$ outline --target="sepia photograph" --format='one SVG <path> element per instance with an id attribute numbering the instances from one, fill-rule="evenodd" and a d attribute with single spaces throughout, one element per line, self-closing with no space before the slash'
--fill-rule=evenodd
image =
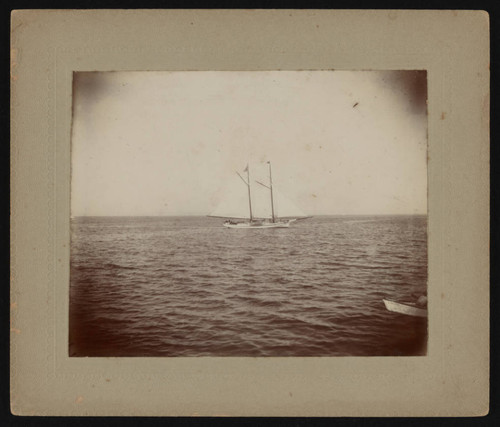
<path id="1" fill-rule="evenodd" d="M 459 10 L 103 10 L 16 10 L 11 15 L 11 191 L 10 410 L 20 416 L 87 416 L 390 417 L 485 416 L 490 409 L 489 176 L 490 24 L 487 12 Z"/>
<path id="2" fill-rule="evenodd" d="M 423 356 L 427 350 L 427 81 L 423 70 L 353 71 L 327 71 L 184 72 L 73 72 L 71 203 L 71 253 L 69 319 L 69 357 L 164 356 L 271 357 L 296 356 Z"/>

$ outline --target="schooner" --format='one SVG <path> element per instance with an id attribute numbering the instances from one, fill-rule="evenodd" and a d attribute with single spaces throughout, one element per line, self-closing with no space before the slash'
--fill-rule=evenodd
<path id="1" fill-rule="evenodd" d="M 237 229 L 248 228 L 287 228 L 296 220 L 308 218 L 311 217 L 305 215 L 296 208 L 285 202 L 282 204 L 288 206 L 282 206 L 284 209 L 281 213 L 281 217 L 277 217 L 275 209 L 275 193 L 273 189 L 272 174 L 271 164 L 268 160 L 269 183 L 265 184 L 256 180 L 255 182 L 269 191 L 270 199 L 270 215 L 263 215 L 255 214 L 252 208 L 252 198 L 250 172 L 249 165 L 247 165 L 243 172 L 246 172 L 246 180 L 240 173 L 236 173 L 247 188 L 248 200 L 248 215 L 226 215 L 222 212 L 215 212 L 210 215 L 212 217 L 222 217 L 227 219 L 223 224 L 224 227 Z M 236 221 L 236 219 L 244 219 L 244 221 Z M 285 211 L 287 207 L 289 208 L 289 212 Z"/>

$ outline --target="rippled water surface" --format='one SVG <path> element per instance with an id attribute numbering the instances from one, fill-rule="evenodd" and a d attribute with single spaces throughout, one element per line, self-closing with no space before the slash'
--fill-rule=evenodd
<path id="1" fill-rule="evenodd" d="M 425 216 L 323 217 L 294 222 L 289 229 L 226 229 L 222 225 L 223 220 L 203 217 L 80 217 L 72 220 L 69 352 L 71 356 L 352 356 L 421 355 L 426 353 L 427 320 L 386 312 L 382 298 L 409 302 L 426 293 L 427 271 L 427 220 Z"/>

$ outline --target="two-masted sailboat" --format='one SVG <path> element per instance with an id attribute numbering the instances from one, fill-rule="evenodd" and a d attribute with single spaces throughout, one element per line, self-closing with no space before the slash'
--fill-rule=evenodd
<path id="1" fill-rule="evenodd" d="M 259 185 L 269 190 L 270 202 L 270 216 L 266 213 L 262 214 L 262 210 L 256 214 L 252 207 L 252 196 L 250 174 L 249 166 L 245 167 L 246 176 L 246 180 L 241 174 L 237 172 L 236 173 L 247 188 L 248 198 L 248 214 L 227 214 L 217 211 L 208 216 L 227 218 L 223 225 L 224 227 L 237 229 L 250 228 L 254 229 L 261 228 L 288 228 L 292 222 L 303 219 L 311 217 L 303 214 L 299 209 L 282 199 L 282 206 L 283 210 L 280 210 L 280 217 L 276 214 L 275 207 L 275 193 L 273 189 L 271 163 L 267 162 L 269 166 L 268 170 L 269 174 L 269 185 L 265 184 L 259 181 L 254 181 Z M 243 219 L 245 221 L 237 221 Z"/>

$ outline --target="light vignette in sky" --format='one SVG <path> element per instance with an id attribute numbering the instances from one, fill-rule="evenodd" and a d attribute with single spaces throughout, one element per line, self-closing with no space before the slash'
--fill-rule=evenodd
<path id="1" fill-rule="evenodd" d="M 223 72 L 219 71 L 163 72 L 74 72 L 73 92 L 71 216 L 207 215 L 228 197 L 228 189 L 240 185 L 242 193 L 246 190 L 234 171 L 242 172 L 248 163 L 255 179 L 266 180 L 266 161 L 273 163 L 273 184 L 307 215 L 330 215 L 425 214 L 427 210 L 427 91 L 425 71 L 281 71 Z"/>

